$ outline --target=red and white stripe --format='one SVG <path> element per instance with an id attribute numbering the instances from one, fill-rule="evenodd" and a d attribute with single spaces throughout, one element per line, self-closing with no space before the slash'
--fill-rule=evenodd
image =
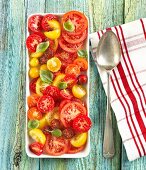
<path id="1" fill-rule="evenodd" d="M 141 156 L 146 155 L 146 86 L 143 84 L 146 84 L 146 72 L 142 70 L 146 70 L 146 66 L 144 56 L 146 53 L 146 48 L 144 48 L 146 45 L 146 19 L 143 19 L 120 26 L 113 27 L 96 33 L 91 34 L 91 41 L 94 53 L 96 52 L 96 48 L 101 37 L 106 31 L 111 30 L 116 34 L 120 42 L 121 48 L 122 58 L 120 63 L 111 73 L 111 80 L 112 84 L 111 91 L 111 104 L 116 116 L 118 122 L 118 126 L 129 160 L 133 160 Z M 98 68 L 105 90 L 106 88 L 106 72 Z"/>

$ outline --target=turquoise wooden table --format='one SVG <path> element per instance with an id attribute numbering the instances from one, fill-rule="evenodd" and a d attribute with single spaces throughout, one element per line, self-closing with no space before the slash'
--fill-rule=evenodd
<path id="1" fill-rule="evenodd" d="M 142 170 L 146 169 L 146 157 L 130 162 L 128 160 L 117 129 L 115 118 L 113 118 L 115 143 L 116 147 L 116 156 L 111 160 L 104 159 L 102 155 L 102 146 L 104 125 L 105 121 L 106 101 L 106 97 L 95 64 L 91 61 L 90 65 L 91 67 L 90 74 L 91 80 L 89 85 L 95 88 L 90 88 L 90 113 L 93 123 L 93 127 L 91 131 L 91 151 L 88 157 L 81 159 L 33 159 L 28 157 L 25 152 L 25 140 L 24 136 L 25 128 L 25 81 L 26 59 L 25 45 L 26 27 L 26 19 L 29 14 L 39 12 L 65 12 L 74 9 L 82 11 L 90 18 L 90 32 L 135 20 L 139 18 L 146 17 L 146 1 L 142 0 L 67 0 L 0 0 L 0 97 L 1 95 L 0 104 L 0 170 L 9 170 L 13 169 L 26 170 L 104 170 Z M 19 159 L 21 155 L 21 160 Z"/>

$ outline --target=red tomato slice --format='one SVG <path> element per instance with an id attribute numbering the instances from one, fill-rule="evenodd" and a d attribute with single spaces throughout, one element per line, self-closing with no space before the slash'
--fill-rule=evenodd
<path id="1" fill-rule="evenodd" d="M 65 139 L 61 137 L 57 138 L 57 137 L 47 135 L 47 139 L 45 145 L 45 149 L 46 153 L 50 155 L 57 156 L 64 154 L 68 151 L 68 140 Z"/>
<path id="2" fill-rule="evenodd" d="M 41 22 L 42 28 L 46 31 L 50 31 L 51 29 L 48 23 L 49 20 L 57 20 L 57 16 L 56 16 L 52 14 L 48 14 L 44 16 L 42 20 L 42 24 Z"/>
<path id="3" fill-rule="evenodd" d="M 84 144 L 83 146 L 77 148 L 72 146 L 70 148 L 67 153 L 69 154 L 73 154 L 77 153 L 81 151 L 85 148 Z"/>
<path id="4" fill-rule="evenodd" d="M 59 106 L 59 110 L 61 113 L 61 110 L 66 104 L 70 102 L 70 100 L 66 99 L 62 101 Z"/>
<path id="5" fill-rule="evenodd" d="M 52 85 L 48 86 L 43 90 L 43 94 L 46 95 L 51 95 L 49 96 L 53 97 L 54 100 L 59 100 L 60 98 L 60 90 L 57 88 L 59 87 L 51 86 Z"/>
<path id="6" fill-rule="evenodd" d="M 40 36 L 44 42 L 45 40 L 46 42 L 46 38 L 45 35 L 41 32 L 35 32 L 35 34 Z"/>
<path id="7" fill-rule="evenodd" d="M 70 127 L 72 124 L 73 119 L 75 118 L 80 114 L 86 115 L 86 109 L 81 103 L 72 101 L 70 102 L 63 107 L 60 113 L 60 119 L 62 123 L 65 127 Z"/>
<path id="8" fill-rule="evenodd" d="M 44 145 L 38 142 L 35 142 L 29 145 L 29 147 L 30 151 L 39 156 L 43 153 L 43 149 Z"/>
<path id="9" fill-rule="evenodd" d="M 37 104 L 37 107 L 40 112 L 45 113 L 53 110 L 54 106 L 55 105 L 54 100 L 51 96 L 45 95 L 41 97 L 40 98 Z"/>
<path id="10" fill-rule="evenodd" d="M 36 94 L 33 94 L 27 97 L 27 103 L 29 108 L 32 107 L 38 106 L 37 105 L 37 103 L 40 97 L 40 96 Z"/>
<path id="11" fill-rule="evenodd" d="M 68 33 L 64 32 L 63 31 L 62 35 L 65 41 L 72 44 L 76 44 L 80 43 L 86 39 L 87 35 L 87 31 L 85 30 L 82 34 L 76 35 L 69 35 Z"/>
<path id="12" fill-rule="evenodd" d="M 63 15 L 63 16 L 61 21 L 62 25 L 63 26 L 65 22 L 69 20 L 74 24 L 75 28 L 76 29 L 72 32 L 66 32 L 70 35 L 78 35 L 85 31 L 87 29 L 88 23 L 87 19 L 84 14 L 78 11 L 71 11 L 66 13 Z"/>
<path id="13" fill-rule="evenodd" d="M 30 93 L 31 92 L 36 93 L 36 82 L 38 78 L 35 78 L 31 80 L 29 84 Z"/>
<path id="14" fill-rule="evenodd" d="M 71 87 L 77 83 L 77 79 L 75 75 L 71 74 L 67 74 L 64 78 L 64 80 L 67 84 L 69 88 L 73 88 Z"/>
<path id="15" fill-rule="evenodd" d="M 68 99 L 69 100 L 73 98 L 73 96 L 70 90 L 66 89 L 64 89 L 60 91 L 60 96 L 64 99 Z"/>
<path id="16" fill-rule="evenodd" d="M 64 50 L 70 53 L 74 53 L 78 51 L 78 50 L 82 48 L 83 44 L 83 42 L 81 42 L 77 44 L 72 44 L 67 42 L 62 38 L 60 38 L 59 43 L 60 47 Z"/>
<path id="17" fill-rule="evenodd" d="M 36 50 L 37 45 L 42 42 L 42 40 L 41 36 L 40 36 L 36 34 L 31 34 L 31 36 L 30 34 L 26 40 L 26 45 L 29 51 L 31 52 L 35 52 Z"/>
<path id="18" fill-rule="evenodd" d="M 70 64 L 66 67 L 65 72 L 67 74 L 71 74 L 77 77 L 80 73 L 80 67 L 78 65 L 74 64 Z"/>
<path id="19" fill-rule="evenodd" d="M 91 120 L 88 116 L 80 114 L 80 115 L 77 116 L 73 121 L 73 128 L 76 132 L 80 132 L 81 133 L 86 132 L 91 128 L 92 124 Z"/>
<path id="20" fill-rule="evenodd" d="M 41 117 L 43 117 L 41 112 L 36 108 L 38 107 L 31 107 L 28 111 L 27 113 L 29 121 L 30 120 L 39 120 L 43 118 Z"/>
<path id="21" fill-rule="evenodd" d="M 36 32 L 40 32 L 42 28 L 41 27 L 41 22 L 43 17 L 40 15 L 34 15 L 30 17 L 28 21 L 28 26 L 31 31 Z"/>

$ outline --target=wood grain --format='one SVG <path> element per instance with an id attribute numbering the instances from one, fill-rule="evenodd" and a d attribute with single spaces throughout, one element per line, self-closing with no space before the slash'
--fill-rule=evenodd
<path id="1" fill-rule="evenodd" d="M 113 116 L 114 135 L 115 139 L 116 153 L 115 157 L 111 160 L 104 159 L 102 155 L 102 146 L 104 129 L 106 105 L 106 98 L 97 69 L 91 57 L 90 66 L 90 113 L 93 123 L 93 127 L 91 131 L 91 151 L 88 157 L 80 159 L 35 159 L 27 157 L 25 150 L 25 76 L 26 54 L 25 50 L 26 28 L 26 21 L 29 14 L 40 12 L 65 12 L 74 9 L 82 11 L 88 16 L 90 17 L 90 32 L 92 32 L 105 28 L 131 21 L 146 16 L 146 4 L 145 0 L 101 0 L 36 0 L 38 1 L 30 0 L 0 0 L 0 79 L 0 94 L 1 98 L 0 103 L 0 164 L 0 170 L 9 170 L 13 169 L 26 170 L 98 170 L 144 170 L 146 162 L 146 156 L 140 159 L 132 162 L 128 162 L 125 150 L 121 143 L 121 139 L 117 127 L 115 117 Z M 19 155 L 15 153 L 21 154 L 21 162 L 17 158 L 18 164 L 17 168 L 13 163 L 13 157 Z"/>

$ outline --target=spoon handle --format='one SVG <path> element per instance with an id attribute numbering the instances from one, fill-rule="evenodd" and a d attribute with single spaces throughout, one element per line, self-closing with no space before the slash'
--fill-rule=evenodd
<path id="1" fill-rule="evenodd" d="M 110 101 L 110 74 L 111 73 L 107 72 L 107 110 L 106 117 L 105 128 L 104 135 L 103 150 L 103 156 L 106 158 L 110 158 L 114 156 L 115 152 L 114 143 L 113 136 L 112 121 L 111 116 Z"/>

